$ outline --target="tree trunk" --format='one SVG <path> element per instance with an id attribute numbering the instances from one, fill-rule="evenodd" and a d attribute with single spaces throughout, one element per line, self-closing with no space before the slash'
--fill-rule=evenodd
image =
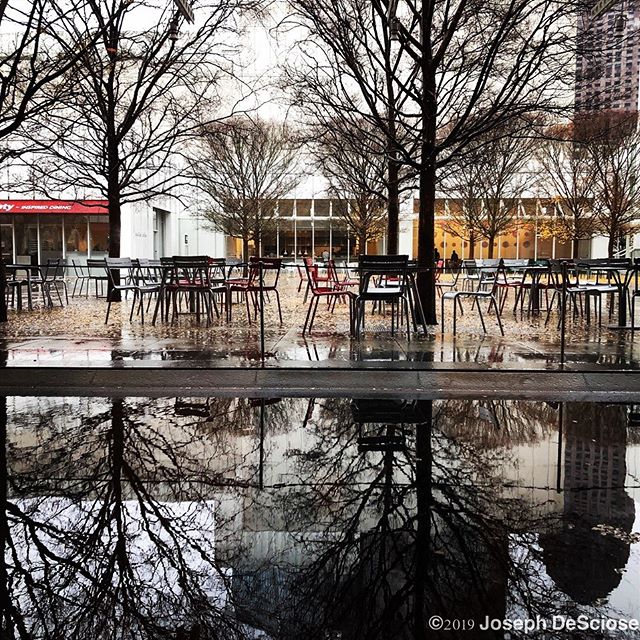
<path id="1" fill-rule="evenodd" d="M 493 259 L 494 255 L 494 245 L 495 235 L 488 237 L 488 259 Z"/>
<path id="2" fill-rule="evenodd" d="M 390 156 L 388 163 L 388 204 L 387 213 L 388 217 L 387 224 L 387 254 L 397 254 L 399 241 L 399 186 L 398 182 L 399 166 L 395 156 Z M 396 154 L 394 150 L 390 150 L 390 153 Z"/>
<path id="3" fill-rule="evenodd" d="M 469 254 L 468 258 L 470 259 L 474 259 L 475 249 L 475 233 L 471 231 L 469 239 Z"/>
<path id="4" fill-rule="evenodd" d="M 0 322 L 7 322 L 7 307 L 5 294 L 6 286 L 6 270 L 4 262 L 0 254 Z"/>
<path id="5" fill-rule="evenodd" d="M 616 242 L 617 233 L 617 229 L 615 228 L 611 228 L 610 233 L 608 240 L 608 258 L 612 258 L 614 257 Z"/>
<path id="6" fill-rule="evenodd" d="M 573 238 L 572 239 L 572 253 L 571 258 L 576 260 L 579 256 L 579 238 L 575 237 Z"/>
<path id="7" fill-rule="evenodd" d="M 119 158 L 117 142 L 113 141 L 109 146 L 108 159 L 107 195 L 109 218 L 109 231 L 108 254 L 110 258 L 119 258 L 121 251 L 121 196 L 119 176 Z M 121 302 L 121 295 L 119 291 L 112 291 L 111 280 L 108 285 L 109 288 L 108 293 L 112 302 Z M 120 284 L 120 274 L 118 270 L 114 270 L 112 273 L 115 286 Z"/>
<path id="8" fill-rule="evenodd" d="M 108 196 L 109 224 L 109 252 L 108 250 L 109 257 L 116 258 L 120 258 L 121 245 L 120 241 L 121 233 L 121 209 L 119 187 L 112 190 L 110 186 Z M 112 302 L 121 302 L 121 295 L 119 291 L 111 292 L 111 282 L 109 282 L 109 294 Z M 112 273 L 115 286 L 120 284 L 120 274 L 118 270 L 114 270 Z"/>
<path id="9" fill-rule="evenodd" d="M 242 260 L 245 264 L 245 267 L 243 269 L 243 277 L 247 277 L 248 273 L 248 269 L 246 265 L 249 261 L 249 237 L 247 232 L 242 238 Z"/>
<path id="10" fill-rule="evenodd" d="M 434 231 L 436 180 L 436 134 L 437 114 L 435 69 L 433 65 L 430 40 L 431 14 L 425 6 L 421 12 L 421 33 L 422 45 L 421 68 L 422 83 L 421 106 L 422 110 L 419 185 L 418 261 L 420 268 L 430 268 L 419 273 L 417 278 L 418 290 L 425 314 L 425 319 L 428 324 L 437 324 L 436 313 L 436 298 L 434 256 Z"/>
<path id="11" fill-rule="evenodd" d="M 367 253 L 367 239 L 366 232 L 365 234 L 364 232 L 359 235 L 358 240 L 359 254 L 362 255 L 366 255 Z"/>

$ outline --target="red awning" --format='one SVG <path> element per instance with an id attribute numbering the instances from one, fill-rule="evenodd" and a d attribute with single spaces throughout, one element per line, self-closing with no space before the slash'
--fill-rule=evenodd
<path id="1" fill-rule="evenodd" d="M 21 214 L 57 214 L 108 215 L 107 200 L 84 200 L 80 201 L 62 200 L 0 200 L 0 213 Z"/>

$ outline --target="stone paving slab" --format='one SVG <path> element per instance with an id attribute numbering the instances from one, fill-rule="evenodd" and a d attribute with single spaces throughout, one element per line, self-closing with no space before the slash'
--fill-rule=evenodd
<path id="1" fill-rule="evenodd" d="M 346 397 L 419 399 L 458 398 L 477 399 L 484 398 L 571 401 L 605 401 L 640 402 L 640 377 L 637 373 L 619 372 L 534 371 L 524 372 L 510 372 L 497 370 L 473 371 L 382 371 L 378 370 L 308 369 L 302 374 L 299 369 L 165 369 L 134 368 L 110 369 L 27 367 L 4 370 L 0 382 L 0 395 L 14 396 L 193 397 L 223 396 L 244 397 Z"/>

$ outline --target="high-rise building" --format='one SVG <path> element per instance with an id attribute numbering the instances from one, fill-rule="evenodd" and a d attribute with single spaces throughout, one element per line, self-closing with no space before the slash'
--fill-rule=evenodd
<path id="1" fill-rule="evenodd" d="M 576 66 L 575 93 L 575 113 L 585 113 L 607 110 L 638 111 L 639 97 L 640 51 L 640 0 L 622 0 L 612 3 L 595 2 L 592 10 L 583 14 L 578 20 L 577 33 L 579 47 Z M 601 7 L 612 4 L 608 9 L 598 15 L 596 5 Z"/>

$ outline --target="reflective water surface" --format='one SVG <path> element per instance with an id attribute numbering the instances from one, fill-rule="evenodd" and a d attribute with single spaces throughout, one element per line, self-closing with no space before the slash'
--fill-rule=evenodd
<path id="1" fill-rule="evenodd" d="M 640 409 L 636 406 L 485 401 L 385 402 L 332 399 L 66 399 L 9 397 L 0 406 L 3 504 L 0 537 L 5 557 L 0 578 L 3 638 L 345 639 L 430 638 L 558 638 L 639 637 L 630 627 L 640 615 L 638 484 Z"/>

